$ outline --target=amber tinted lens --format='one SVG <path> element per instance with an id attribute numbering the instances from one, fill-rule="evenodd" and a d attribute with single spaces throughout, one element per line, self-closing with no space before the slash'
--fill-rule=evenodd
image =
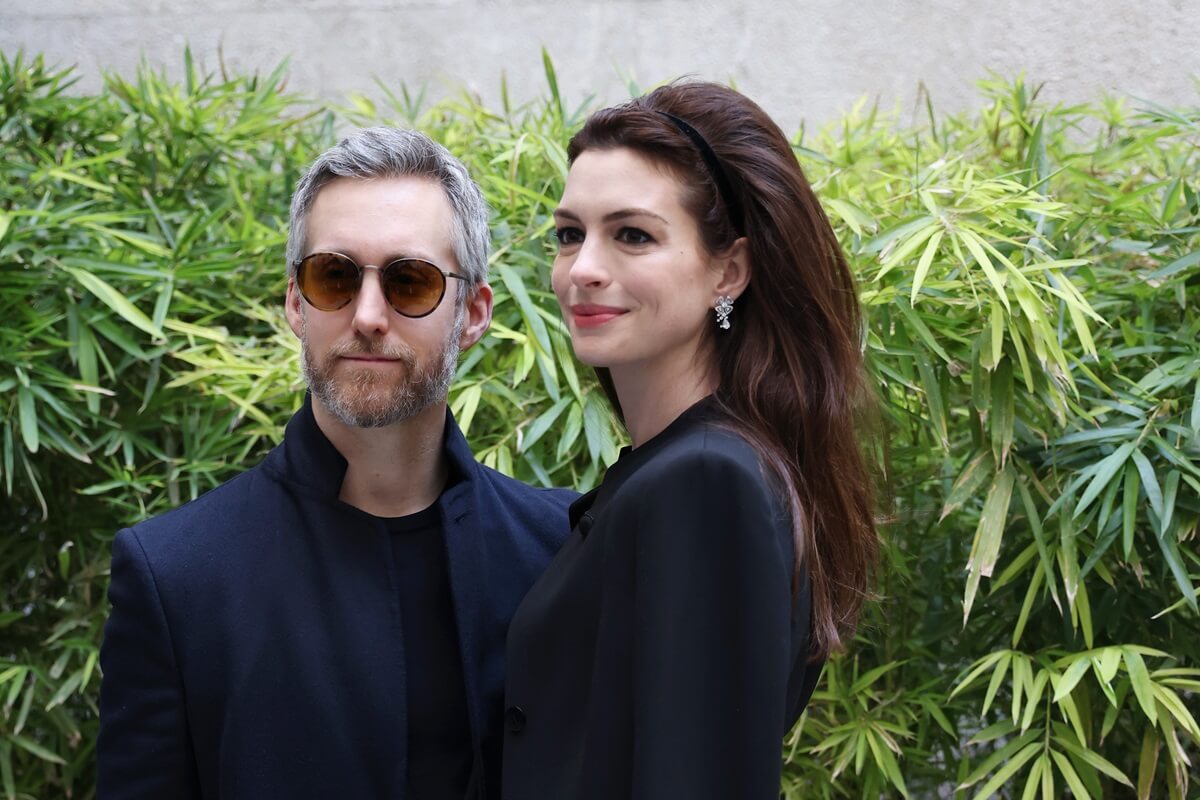
<path id="1" fill-rule="evenodd" d="M 320 310 L 331 311 L 341 308 L 351 301 L 357 292 L 361 283 L 361 272 L 357 265 L 347 257 L 332 253 L 315 253 L 302 260 L 297 270 L 297 285 L 303 297 L 312 305 Z"/>
<path id="2" fill-rule="evenodd" d="M 392 308 L 401 314 L 410 317 L 421 317 L 429 314 L 438 306 L 445 291 L 445 278 L 441 271 L 433 264 L 415 259 L 400 259 L 389 264 L 382 275 L 385 295 Z"/>

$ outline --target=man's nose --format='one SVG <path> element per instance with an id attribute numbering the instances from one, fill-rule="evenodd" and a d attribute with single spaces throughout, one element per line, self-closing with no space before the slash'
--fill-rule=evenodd
<path id="1" fill-rule="evenodd" d="M 380 268 L 372 266 L 363 267 L 362 281 L 355 302 L 354 317 L 353 322 L 355 330 L 362 335 L 372 338 L 386 334 L 390 326 L 392 310 L 387 301 L 382 282 L 382 273 Z"/>

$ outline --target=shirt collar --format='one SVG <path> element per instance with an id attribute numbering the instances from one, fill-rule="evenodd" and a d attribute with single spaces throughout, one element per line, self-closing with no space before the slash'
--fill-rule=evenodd
<path id="1" fill-rule="evenodd" d="M 311 395 L 306 393 L 302 406 L 287 424 L 282 445 L 279 449 L 278 456 L 282 463 L 277 465 L 289 481 L 302 485 L 318 496 L 337 498 L 348 466 L 346 460 L 320 429 L 313 412 Z M 474 456 L 451 412 L 447 407 L 443 443 L 448 472 L 447 486 L 470 479 L 476 468 Z"/>

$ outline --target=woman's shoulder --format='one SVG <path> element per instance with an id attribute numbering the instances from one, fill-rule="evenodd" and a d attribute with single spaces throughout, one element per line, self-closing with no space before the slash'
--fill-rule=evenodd
<path id="1" fill-rule="evenodd" d="M 627 488 L 638 492 L 682 491 L 702 503 L 704 493 L 715 492 L 728 496 L 731 491 L 761 493 L 765 499 L 772 495 L 762 460 L 752 444 L 729 424 L 719 420 L 707 419 L 690 423 L 655 450 L 627 479 Z"/>
<path id="2" fill-rule="evenodd" d="M 624 482 L 612 498 L 611 508 L 616 527 L 636 540 L 643 559 L 653 552 L 668 557 L 677 546 L 708 554 L 710 560 L 778 566 L 785 579 L 791 563 L 792 530 L 787 506 L 750 440 L 722 422 L 703 422 L 690 425 L 655 450 Z"/>

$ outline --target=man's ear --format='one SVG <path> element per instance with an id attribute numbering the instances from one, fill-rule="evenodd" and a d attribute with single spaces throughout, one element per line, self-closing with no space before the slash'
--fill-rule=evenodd
<path id="1" fill-rule="evenodd" d="M 718 258 L 718 267 L 721 271 L 718 282 L 714 288 L 714 302 L 718 296 L 728 296 L 736 300 L 745 290 L 750 280 L 752 268 L 750 261 L 749 243 L 747 237 L 739 237 L 727 251 Z"/>
<path id="2" fill-rule="evenodd" d="M 303 301 L 296 286 L 295 277 L 289 277 L 287 287 L 285 299 L 285 310 L 289 325 L 298 339 L 301 335 L 303 311 L 301 305 Z"/>
<path id="3" fill-rule="evenodd" d="M 460 351 L 468 349 L 480 340 L 490 325 L 493 308 L 493 293 L 487 281 L 482 281 L 472 289 L 470 294 L 465 302 L 466 321 L 459 342 Z"/>

